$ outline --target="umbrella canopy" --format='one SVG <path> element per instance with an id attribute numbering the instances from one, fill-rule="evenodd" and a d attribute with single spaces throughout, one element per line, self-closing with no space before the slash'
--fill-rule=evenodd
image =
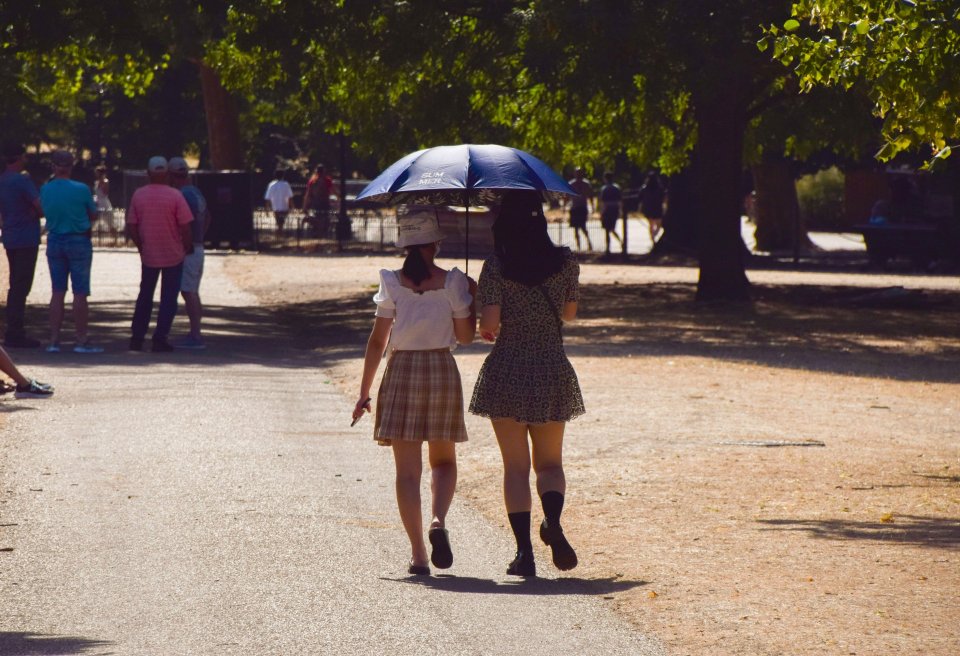
<path id="1" fill-rule="evenodd" d="M 405 156 L 387 168 L 358 195 L 356 199 L 390 204 L 403 203 L 412 204 L 473 206 L 494 204 L 507 190 L 536 190 L 546 199 L 559 201 L 561 197 L 578 195 L 563 178 L 542 161 L 521 150 L 493 144 L 461 144 L 424 149 Z"/>

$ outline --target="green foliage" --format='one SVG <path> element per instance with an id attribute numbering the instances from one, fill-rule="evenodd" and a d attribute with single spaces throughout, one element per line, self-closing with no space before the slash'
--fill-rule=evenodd
<path id="1" fill-rule="evenodd" d="M 887 0 L 801 0 L 793 5 L 793 17 L 780 27 L 770 23 L 760 44 L 762 49 L 773 48 L 773 56 L 795 72 L 804 92 L 819 86 L 836 86 L 846 90 L 858 86 L 867 89 L 877 115 L 883 119 L 882 131 L 887 143 L 876 155 L 885 162 L 901 152 L 927 146 L 932 152 L 931 163 L 946 158 L 960 139 L 960 9 L 956 2 L 940 0 L 895 1 Z"/>
<path id="2" fill-rule="evenodd" d="M 800 212 L 808 228 L 823 230 L 838 230 L 844 228 L 844 190 L 845 181 L 844 174 L 835 166 L 800 178 L 796 184 Z"/>

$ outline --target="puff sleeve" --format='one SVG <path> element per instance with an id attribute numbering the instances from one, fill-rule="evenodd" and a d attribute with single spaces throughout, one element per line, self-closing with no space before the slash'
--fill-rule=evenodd
<path id="1" fill-rule="evenodd" d="M 380 286 L 373 298 L 374 303 L 377 305 L 376 316 L 387 318 L 396 318 L 396 305 L 392 293 L 393 281 L 397 280 L 394 274 L 383 268 L 380 272 Z"/>
<path id="2" fill-rule="evenodd" d="M 490 257 L 484 262 L 478 282 L 478 296 L 481 306 L 501 305 L 503 293 L 503 281 L 499 261 L 494 257 Z"/>
<path id="3" fill-rule="evenodd" d="M 473 303 L 473 298 L 469 292 L 469 283 L 467 277 L 458 268 L 453 268 L 450 273 L 450 283 L 446 288 L 447 295 L 451 306 L 453 318 L 469 318 Z"/>

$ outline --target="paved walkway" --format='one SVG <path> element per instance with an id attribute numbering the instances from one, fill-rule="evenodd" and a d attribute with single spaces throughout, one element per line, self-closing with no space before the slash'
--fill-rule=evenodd
<path id="1" fill-rule="evenodd" d="M 287 346 L 268 314 L 222 274 L 223 255 L 210 257 L 203 292 L 210 310 L 209 351 L 158 355 L 126 352 L 127 330 L 138 278 L 138 258 L 132 251 L 98 251 L 95 255 L 92 306 L 95 339 L 108 348 L 102 356 L 16 352 L 23 369 L 57 386 L 54 399 L 1 402 L 7 419 L 0 450 L 0 654 L 588 654 L 663 654 L 662 646 L 619 621 L 602 599 L 623 584 L 564 577 L 522 582 L 502 574 L 511 540 L 458 499 L 449 520 L 457 560 L 448 575 L 417 579 L 405 575 L 406 542 L 395 511 L 390 453 L 372 444 L 368 429 L 348 429 L 349 401 L 327 383 L 316 354 Z M 40 266 L 32 304 L 46 303 L 45 267 Z"/>

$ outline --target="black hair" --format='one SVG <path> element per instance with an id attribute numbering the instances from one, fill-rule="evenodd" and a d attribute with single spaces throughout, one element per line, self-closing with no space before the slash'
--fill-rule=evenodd
<path id="1" fill-rule="evenodd" d="M 25 147 L 19 142 L 7 140 L 2 143 L 2 152 L 4 160 L 7 165 L 12 164 L 18 160 L 25 152 Z"/>
<path id="2" fill-rule="evenodd" d="M 424 258 L 421 249 L 433 245 L 431 244 L 422 244 L 420 245 L 412 245 L 406 247 L 407 254 L 402 267 L 402 271 L 405 276 L 415 284 L 419 286 L 421 282 L 431 277 L 431 270 L 427 262 Z"/>
<path id="3" fill-rule="evenodd" d="M 286 172 L 282 169 L 277 168 L 274 174 L 274 179 L 279 181 L 280 180 L 284 180 L 286 176 Z"/>
<path id="4" fill-rule="evenodd" d="M 538 191 L 513 191 L 505 193 L 496 222 L 493 226 L 494 251 L 501 263 L 504 278 L 529 286 L 539 285 L 547 278 L 559 272 L 564 265 L 567 249 L 555 246 L 548 235 L 546 218 L 543 212 L 542 199 Z"/>

